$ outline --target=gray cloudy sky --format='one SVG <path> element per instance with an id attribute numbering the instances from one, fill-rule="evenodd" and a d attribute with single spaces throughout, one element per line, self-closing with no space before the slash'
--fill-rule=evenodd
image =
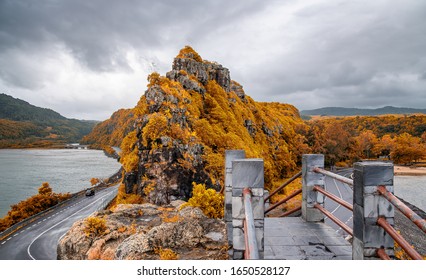
<path id="1" fill-rule="evenodd" d="M 146 89 L 148 74 L 155 70 L 163 75 L 170 70 L 173 59 L 182 47 L 189 44 L 205 59 L 217 62 L 230 69 L 232 79 L 242 84 L 247 94 L 259 101 L 275 101 L 292 104 L 301 110 L 330 106 L 369 108 L 389 105 L 405 107 L 426 108 L 426 1 L 411 0 L 375 1 L 319 0 L 306 1 L 252 0 L 184 0 L 156 1 L 54 0 L 0 0 L 0 91 L 42 107 L 52 108 L 67 117 L 102 120 L 108 118 L 117 108 L 133 108 Z"/>

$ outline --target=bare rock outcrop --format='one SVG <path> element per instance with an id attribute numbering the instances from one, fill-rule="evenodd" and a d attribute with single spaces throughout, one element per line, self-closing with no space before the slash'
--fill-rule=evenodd
<path id="1" fill-rule="evenodd" d="M 214 80 L 228 93 L 231 89 L 231 84 L 230 73 L 228 69 L 219 64 L 214 62 L 202 61 L 198 61 L 192 58 L 182 58 L 178 57 L 174 59 L 172 70 L 165 75 L 170 79 L 178 81 L 182 83 L 186 87 L 179 73 L 183 71 L 188 74 L 195 76 L 198 81 L 203 85 L 206 85 L 209 80 Z M 197 91 L 202 92 L 199 90 L 195 90 Z"/>
<path id="2" fill-rule="evenodd" d="M 188 207 L 178 210 L 182 202 L 175 201 L 166 207 L 160 207 L 153 204 L 131 205 L 118 205 L 114 211 L 105 211 L 97 212 L 92 216 L 106 221 L 106 230 L 101 234 L 93 236 L 87 234 L 85 220 L 77 221 L 68 232 L 60 241 L 58 245 L 58 259 L 73 260 L 98 259 L 125 259 L 129 260 L 144 259 L 161 259 L 160 251 L 166 249 L 173 251 L 179 259 L 227 259 L 227 242 L 224 222 L 220 220 L 207 218 L 199 208 Z"/>

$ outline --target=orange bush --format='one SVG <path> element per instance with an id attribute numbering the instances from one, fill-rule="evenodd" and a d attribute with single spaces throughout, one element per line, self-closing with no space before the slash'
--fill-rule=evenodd
<path id="1" fill-rule="evenodd" d="M 0 219 L 0 232 L 15 224 L 25 219 L 43 211 L 55 205 L 64 200 L 68 199 L 71 195 L 68 193 L 64 194 L 58 193 L 54 193 L 48 182 L 44 182 L 38 189 L 38 194 L 35 195 L 14 205 L 11 205 L 11 210 L 9 210 L 6 216 Z"/>
<path id="2" fill-rule="evenodd" d="M 91 238 L 101 235 L 103 235 L 107 229 L 106 222 L 106 220 L 102 218 L 96 217 L 89 217 L 85 219 L 84 224 L 85 226 L 84 231 L 87 237 L 93 237 Z"/>

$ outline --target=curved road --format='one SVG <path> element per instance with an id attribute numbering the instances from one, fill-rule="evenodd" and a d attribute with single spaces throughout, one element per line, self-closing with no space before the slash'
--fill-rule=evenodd
<path id="1" fill-rule="evenodd" d="M 336 180 L 325 175 L 325 189 L 330 192 L 348 202 L 353 205 L 353 191 L 352 186 Z M 330 199 L 326 197 L 325 200 L 325 208 L 329 211 L 340 220 L 353 229 L 353 217 L 352 212 L 339 204 Z M 335 229 L 337 233 L 345 236 L 349 235 L 346 232 L 327 217 L 325 217 L 325 223 Z M 334 172 L 338 174 L 350 178 L 353 172 L 353 168 L 349 169 L 345 169 L 337 172 Z"/>
<path id="2" fill-rule="evenodd" d="M 97 191 L 95 195 L 87 197 L 83 195 L 69 200 L 59 207 L 55 208 L 43 215 L 37 218 L 32 223 L 21 228 L 5 238 L 1 239 L 0 244 L 0 259 L 7 260 L 53 260 L 57 259 L 57 244 L 61 237 L 69 230 L 73 223 L 88 216 L 102 208 L 110 197 L 117 195 L 118 185 Z"/>

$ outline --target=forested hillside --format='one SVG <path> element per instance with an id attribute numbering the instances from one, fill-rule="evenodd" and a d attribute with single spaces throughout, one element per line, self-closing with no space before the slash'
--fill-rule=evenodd
<path id="1" fill-rule="evenodd" d="M 0 94 L 0 148 L 49 147 L 70 142 L 78 142 L 82 137 L 90 132 L 96 123 L 93 121 L 85 121 L 73 119 L 69 119 L 52 110 L 34 106 L 25 101 L 4 94 Z"/>
<path id="2" fill-rule="evenodd" d="M 338 164 L 349 165 L 356 161 L 363 159 L 375 159 L 377 158 L 390 159 L 399 164 L 409 164 L 415 161 L 421 160 L 426 157 L 426 115 L 398 116 L 392 116 L 359 117 L 349 117 L 329 118 L 317 120 L 312 120 L 308 122 L 309 130 L 304 132 L 313 153 L 325 153 L 328 164 Z"/>
<path id="3" fill-rule="evenodd" d="M 317 109 L 309 110 L 305 110 L 301 111 L 301 115 L 312 116 L 318 116 L 316 115 L 325 116 L 374 116 L 392 114 L 418 114 L 416 113 L 426 114 L 426 109 L 405 108 L 389 106 L 375 109 L 343 108 L 345 107 L 326 107 Z"/>
<path id="4" fill-rule="evenodd" d="M 119 147 L 122 141 L 127 134 L 135 128 L 133 126 L 136 119 L 133 109 L 120 109 L 112 114 L 110 118 L 102 122 L 97 124 L 90 133 L 84 137 L 81 142 L 83 144 L 88 144 L 97 147 L 114 146 Z"/>

